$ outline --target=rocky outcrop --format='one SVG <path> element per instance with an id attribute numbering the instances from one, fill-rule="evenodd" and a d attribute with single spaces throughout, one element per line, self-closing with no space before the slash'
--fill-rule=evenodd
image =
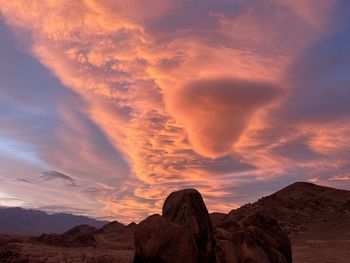
<path id="1" fill-rule="evenodd" d="M 215 252 L 215 256 L 216 263 L 238 263 L 239 259 L 237 253 L 236 248 L 233 244 L 231 240 L 216 239 Z"/>
<path id="2" fill-rule="evenodd" d="M 201 195 L 197 190 L 191 189 L 187 189 L 171 193 L 166 199 L 163 207 L 162 214 L 165 219 L 178 224 L 182 226 L 192 233 L 195 237 L 199 253 L 198 257 L 199 261 L 204 263 L 209 262 L 213 262 L 214 253 L 213 232 L 213 226 L 207 209 Z"/>
<path id="3" fill-rule="evenodd" d="M 234 237 L 232 233 L 222 228 L 216 228 L 214 232 L 215 248 L 215 255 L 216 263 L 236 263 L 240 262 L 239 259 L 239 251 L 237 246 L 233 243 Z"/>
<path id="4" fill-rule="evenodd" d="M 141 222 L 137 228 L 134 235 L 135 239 L 135 249 L 136 247 L 134 263 L 163 263 L 161 262 L 174 263 L 181 262 L 188 263 L 197 262 L 197 256 L 198 252 L 195 240 L 192 234 L 184 228 L 163 218 L 161 215 L 153 215 Z"/>
<path id="5" fill-rule="evenodd" d="M 242 220 L 242 224 L 249 233 L 252 233 L 259 242 L 261 247 L 268 253 L 271 259 L 275 262 L 281 262 L 281 260 L 276 261 L 276 258 L 280 258 L 281 256 L 275 254 L 280 253 L 285 257 L 287 262 L 292 262 L 291 245 L 289 238 L 278 224 L 276 220 L 266 215 L 259 213 L 255 213 Z"/>
<path id="6" fill-rule="evenodd" d="M 238 254 L 239 262 L 245 262 L 245 260 L 252 262 L 292 263 L 291 245 L 288 237 L 283 230 L 274 219 L 270 218 L 269 216 L 258 213 L 254 213 L 239 220 L 234 222 L 230 221 L 229 217 L 220 224 L 216 230 L 216 234 L 215 236 L 216 240 L 223 239 L 232 240 Z M 228 234 L 230 233 L 232 237 Z"/>
<path id="7" fill-rule="evenodd" d="M 244 205 L 242 207 L 233 210 L 226 215 L 225 221 L 236 222 L 251 214 L 262 213 L 273 218 L 285 229 L 288 234 L 299 234 L 306 231 L 316 225 L 320 225 L 327 221 L 332 222 L 336 218 L 342 220 L 350 217 L 350 191 L 335 189 L 304 182 L 297 182 L 271 195 L 264 197 L 253 203 Z"/>
<path id="8" fill-rule="evenodd" d="M 214 212 L 215 213 L 211 213 L 210 216 L 212 222 L 214 227 L 215 227 L 221 224 L 226 217 L 228 215 L 224 213 Z"/>
<path id="9" fill-rule="evenodd" d="M 196 263 L 243 263 L 247 262 L 256 263 L 292 263 L 291 245 L 287 236 L 275 220 L 263 214 L 255 213 L 244 215 L 237 220 L 223 214 L 211 215 L 215 222 L 214 227 L 200 193 L 192 188 L 171 193 L 166 199 L 163 207 L 162 216 L 156 215 L 147 218 L 138 225 L 135 232 L 135 246 L 136 250 L 134 263 L 156 262 L 163 263 L 181 262 Z"/>
<path id="10" fill-rule="evenodd" d="M 96 247 L 96 241 L 94 235 L 96 233 L 97 229 L 88 225 L 79 225 L 69 230 L 62 234 L 43 234 L 37 237 L 32 238 L 31 241 L 35 242 L 44 243 L 48 245 L 60 246 L 65 247 Z"/>
<path id="11" fill-rule="evenodd" d="M 98 232 L 103 233 L 108 233 L 117 232 L 125 228 L 125 225 L 122 224 L 117 221 L 113 221 L 111 222 L 110 222 L 103 226 Z"/>

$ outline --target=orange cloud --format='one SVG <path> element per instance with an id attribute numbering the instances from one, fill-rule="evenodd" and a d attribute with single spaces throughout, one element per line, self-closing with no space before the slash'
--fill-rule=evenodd
<path id="1" fill-rule="evenodd" d="M 250 119 L 254 113 L 263 107 L 269 105 L 281 92 L 278 88 L 270 84 L 234 79 L 212 79 L 204 80 L 194 81 L 168 95 L 166 99 L 169 111 L 185 126 L 192 147 L 201 155 L 212 158 L 216 158 L 224 155 L 230 152 L 234 143 L 238 140 L 243 132 L 249 124 Z"/>

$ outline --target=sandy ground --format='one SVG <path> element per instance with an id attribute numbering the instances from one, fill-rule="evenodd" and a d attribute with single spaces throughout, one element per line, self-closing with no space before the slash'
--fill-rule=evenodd
<path id="1" fill-rule="evenodd" d="M 41 263 L 76 263 L 80 262 L 95 263 L 127 263 L 132 262 L 134 252 L 129 248 L 115 248 L 115 243 L 110 241 L 103 236 L 98 236 L 101 242 L 99 248 L 88 247 L 66 248 L 27 243 L 15 243 L 21 249 L 21 254 L 29 258 L 30 262 Z M 304 233 L 297 236 L 291 237 L 293 253 L 293 263 L 346 263 L 350 262 L 350 239 L 344 239 L 345 234 L 341 235 L 336 239 L 332 236 L 332 241 L 322 237 L 323 235 L 312 233 Z M 114 248 L 107 246 L 114 245 Z"/>
<path id="2" fill-rule="evenodd" d="M 133 249 L 133 240 L 131 231 L 117 234 L 98 234 L 94 236 L 97 242 L 97 247 L 80 247 L 70 248 L 51 246 L 40 244 L 35 244 L 27 242 L 29 237 L 11 236 L 19 241 L 12 244 L 12 250 L 20 249 L 20 254 L 28 258 L 30 263 L 76 263 L 80 262 L 93 263 L 127 263 L 132 262 L 134 252 Z M 304 232 L 290 236 L 292 244 L 293 258 L 294 263 L 350 263 L 350 219 L 344 219 L 332 220 L 332 222 L 318 224 Z"/>
<path id="3" fill-rule="evenodd" d="M 293 262 L 296 263 L 346 263 L 350 262 L 350 240 L 344 240 L 332 241 L 312 239 L 306 239 L 304 240 L 299 240 L 293 241 Z"/>
<path id="4" fill-rule="evenodd" d="M 324 223 L 314 227 L 304 233 L 290 237 L 293 247 L 292 245 L 294 263 L 350 263 L 350 218 L 346 219 L 342 219 L 336 220 L 331 223 Z"/>
<path id="5" fill-rule="evenodd" d="M 14 244 L 11 244 L 8 251 L 14 251 L 11 253 L 16 253 L 17 248 L 21 249 L 20 250 L 21 257 L 17 258 L 16 256 L 12 257 L 18 261 L 8 261 L 21 263 L 21 258 L 25 258 L 29 260 L 29 263 L 80 263 L 78 262 L 85 263 L 127 263 L 132 262 L 133 256 L 133 250 L 128 249 L 122 250 L 120 249 L 116 250 L 99 248 L 87 247 L 66 248 L 60 247 L 42 245 L 26 243 L 18 243 Z"/>
<path id="6" fill-rule="evenodd" d="M 41 243 L 33 243 L 28 241 L 30 237 L 20 236 L 2 236 L 1 239 L 4 240 L 10 238 L 12 241 L 4 241 L 0 242 L 0 263 L 6 263 L 1 261 L 20 263 L 24 262 L 33 263 L 96 263 L 127 263 L 132 262 L 134 252 L 132 246 L 132 235 L 123 236 L 122 240 L 116 240 L 106 235 L 97 234 L 95 237 L 97 241 L 97 247 L 62 247 L 46 245 Z M 4 254 L 11 255 L 10 257 L 3 257 Z M 29 261 L 24 261 L 25 259 Z"/>

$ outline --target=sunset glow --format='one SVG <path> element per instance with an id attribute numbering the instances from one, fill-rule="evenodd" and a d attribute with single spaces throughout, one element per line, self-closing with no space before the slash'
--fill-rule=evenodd
<path id="1" fill-rule="evenodd" d="M 350 190 L 350 21 L 348 17 L 350 2 L 345 0 L 197 0 L 30 0 L 0 0 L 0 205 L 37 208 L 51 212 L 61 211 L 129 222 L 160 211 L 165 197 L 172 191 L 185 188 L 196 188 L 202 193 L 209 210 L 225 212 L 296 181 L 309 181 Z"/>

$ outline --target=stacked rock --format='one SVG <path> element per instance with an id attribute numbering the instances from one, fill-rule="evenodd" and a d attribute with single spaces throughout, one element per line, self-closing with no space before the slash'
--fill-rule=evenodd
<path id="1" fill-rule="evenodd" d="M 134 263 L 231 263 L 242 263 L 246 262 L 257 263 L 292 263 L 291 245 L 288 237 L 278 225 L 276 221 L 264 215 L 258 213 L 247 216 L 236 222 L 222 214 L 214 226 L 201 195 L 197 190 L 187 189 L 171 193 L 166 199 L 163 208 L 162 215 L 154 215 L 147 218 L 139 224 L 134 234 L 135 242 L 135 252 Z"/>

